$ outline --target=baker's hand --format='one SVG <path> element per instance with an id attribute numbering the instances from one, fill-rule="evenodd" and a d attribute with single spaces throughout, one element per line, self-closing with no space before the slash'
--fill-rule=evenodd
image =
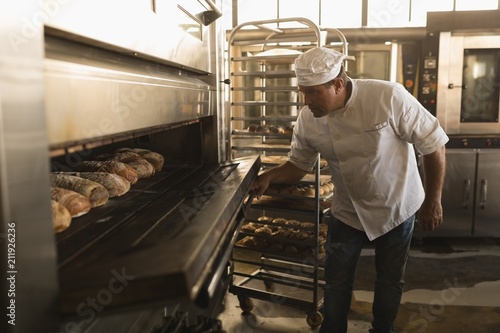
<path id="1" fill-rule="evenodd" d="M 254 194 L 257 199 L 260 199 L 264 192 L 266 191 L 270 184 L 269 178 L 263 174 L 261 176 L 257 177 L 252 184 L 250 188 L 250 191 Z"/>
<path id="2" fill-rule="evenodd" d="M 431 231 L 438 227 L 443 221 L 443 215 L 442 206 L 439 201 L 425 200 L 420 208 L 418 215 L 419 221 L 423 231 Z"/>

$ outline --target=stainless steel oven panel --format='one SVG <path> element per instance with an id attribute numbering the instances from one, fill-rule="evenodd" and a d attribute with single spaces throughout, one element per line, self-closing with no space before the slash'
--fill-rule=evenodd
<path id="1" fill-rule="evenodd" d="M 87 140 L 108 137 L 121 133 L 170 124 L 212 115 L 214 108 L 211 104 L 213 88 L 193 75 L 180 72 L 174 72 L 157 64 L 100 49 L 47 36 L 46 41 L 47 58 L 44 63 L 45 79 L 45 102 L 49 143 L 53 148 Z"/>
<path id="2" fill-rule="evenodd" d="M 464 53 L 464 49 L 500 49 L 500 36 L 496 35 L 459 35 L 448 32 L 441 32 L 439 43 L 439 61 L 437 95 L 436 115 L 445 130 L 449 134 L 500 134 L 500 122 L 461 122 L 461 104 L 463 87 L 462 77 L 463 73 Z"/>
<path id="3" fill-rule="evenodd" d="M 50 332 L 54 327 L 56 311 L 57 288 L 56 252 L 52 227 L 48 176 L 49 170 L 43 103 L 43 33 L 41 28 L 34 27 L 28 36 L 22 34 L 23 20 L 33 14 L 30 10 L 39 2 L 26 0 L 7 3 L 3 0 L 0 5 L 0 87 L 0 281 L 2 316 L 0 323 L 0 332 Z"/>
<path id="4" fill-rule="evenodd" d="M 39 16 L 44 18 L 46 26 L 87 38 L 95 40 L 114 49 L 120 49 L 174 63 L 208 73 L 214 73 L 214 63 L 211 59 L 212 41 L 214 24 L 198 27 L 201 31 L 201 38 L 194 37 L 181 28 L 182 22 L 180 21 L 185 15 L 177 6 L 178 1 L 132 1 L 110 0 L 105 1 L 95 0 L 77 0 L 67 1 L 60 0 L 44 2 L 40 1 Z M 195 0 L 189 0 L 195 4 Z"/>

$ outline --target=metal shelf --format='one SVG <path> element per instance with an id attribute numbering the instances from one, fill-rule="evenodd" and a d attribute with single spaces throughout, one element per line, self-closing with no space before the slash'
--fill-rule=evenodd
<path id="1" fill-rule="evenodd" d="M 245 145 L 233 146 L 232 149 L 238 151 L 251 151 L 256 152 L 254 151 L 267 152 L 277 152 L 286 153 L 290 151 L 290 145 L 273 145 L 259 144 L 255 144 L 253 145 Z"/>
<path id="2" fill-rule="evenodd" d="M 252 91 L 271 92 L 294 92 L 298 91 L 296 86 L 270 86 L 266 87 L 256 86 L 246 86 L 242 87 L 232 87 L 231 90 L 234 91 Z"/>
<path id="3" fill-rule="evenodd" d="M 296 116 L 283 115 L 271 115 L 267 114 L 269 115 L 259 117 L 243 116 L 235 116 L 231 117 L 231 120 L 236 121 L 253 121 L 258 122 L 262 121 L 266 122 L 281 121 L 294 121 L 296 120 Z"/>
<path id="4" fill-rule="evenodd" d="M 292 64 L 295 60 L 297 58 L 298 54 L 281 54 L 279 58 L 278 59 L 276 55 L 261 55 L 251 56 L 233 57 L 231 60 L 235 62 L 248 62 L 273 63 L 271 64 L 280 63 L 288 63 Z"/>
<path id="5" fill-rule="evenodd" d="M 256 137 L 260 137 L 264 136 L 272 138 L 285 139 L 286 139 L 290 140 L 292 135 L 291 134 L 281 133 L 261 132 L 250 132 L 247 130 L 233 130 L 232 134 L 234 135 L 241 136 L 246 137 L 244 136 Z"/>
<path id="6" fill-rule="evenodd" d="M 264 71 L 242 72 L 234 72 L 230 74 L 233 76 L 245 76 L 261 78 L 268 78 L 272 79 L 279 78 L 295 78 L 295 71 L 291 70 L 281 70 L 276 71 L 270 71 L 262 72 Z"/>
<path id="7" fill-rule="evenodd" d="M 284 102 L 280 102 L 262 101 L 241 101 L 239 102 L 232 102 L 231 105 L 236 106 L 303 106 L 303 102 L 287 102 L 289 101 Z"/>

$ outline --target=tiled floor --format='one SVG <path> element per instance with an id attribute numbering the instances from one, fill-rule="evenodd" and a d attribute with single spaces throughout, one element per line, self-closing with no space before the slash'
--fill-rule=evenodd
<path id="1" fill-rule="evenodd" d="M 449 333 L 453 332 L 476 333 L 500 333 L 500 241 L 496 239 L 433 239 L 428 241 L 416 242 L 411 251 L 407 272 L 406 285 L 396 324 L 397 332 L 406 333 Z M 281 305 L 275 302 L 253 300 L 254 308 L 249 314 L 243 315 L 237 297 L 229 293 L 226 297 L 225 310 L 220 316 L 224 330 L 230 333 L 285 333 L 318 332 L 317 328 L 313 329 L 306 323 L 305 313 L 301 310 Z M 373 251 L 368 246 L 363 252 L 359 265 L 349 322 L 349 333 L 366 333 L 370 327 L 373 292 L 371 288 Z"/>

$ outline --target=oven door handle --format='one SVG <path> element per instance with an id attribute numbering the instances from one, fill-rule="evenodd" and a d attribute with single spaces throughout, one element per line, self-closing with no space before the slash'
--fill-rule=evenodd
<path id="1" fill-rule="evenodd" d="M 208 283 L 206 283 L 196 298 L 196 304 L 203 308 L 207 308 L 217 289 L 217 288 L 221 282 L 221 280 L 223 273 L 228 266 L 229 261 L 233 248 L 233 246 L 236 242 L 238 238 L 239 234 L 239 230 L 244 221 L 246 217 L 247 212 L 252 203 L 254 196 L 252 193 L 247 200 L 247 202 L 241 206 L 236 218 L 237 221 L 236 226 L 232 233 L 231 241 L 225 249 L 217 265 L 214 270 L 214 274 Z"/>

